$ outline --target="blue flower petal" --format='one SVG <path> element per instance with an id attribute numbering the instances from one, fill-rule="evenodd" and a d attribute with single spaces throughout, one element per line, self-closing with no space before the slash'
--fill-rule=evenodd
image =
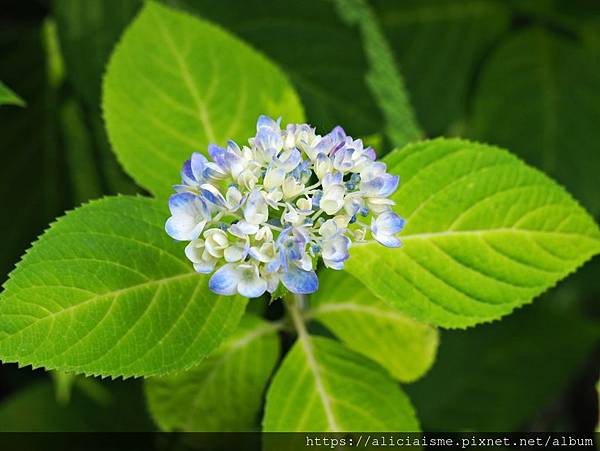
<path id="1" fill-rule="evenodd" d="M 223 167 L 224 161 L 225 149 L 222 148 L 214 144 L 209 144 L 208 149 L 208 151 L 209 155 L 212 159 L 218 166 Z"/>
<path id="2" fill-rule="evenodd" d="M 300 269 L 295 266 L 290 266 L 288 271 L 281 274 L 281 280 L 285 287 L 291 292 L 297 294 L 309 294 L 317 291 L 318 287 L 318 277 L 314 271 L 305 271 Z"/>
<path id="3" fill-rule="evenodd" d="M 191 166 L 191 160 L 186 160 L 184 163 L 183 167 L 181 172 L 182 184 L 189 185 L 194 185 L 196 182 Z"/>
<path id="4" fill-rule="evenodd" d="M 199 223 L 195 223 L 190 217 L 182 216 L 172 216 L 165 222 L 165 230 L 169 236 L 178 241 L 189 241 L 197 239 L 202 231 L 207 221 L 203 221 Z"/>
<path id="5" fill-rule="evenodd" d="M 396 248 L 401 246 L 402 245 L 401 240 L 396 237 L 392 235 L 378 234 L 373 234 L 374 239 L 380 243 L 381 244 L 389 248 Z"/>
<path id="6" fill-rule="evenodd" d="M 275 128 L 279 128 L 279 127 L 276 121 L 265 115 L 260 115 L 257 121 L 257 131 L 258 131 L 262 128 L 267 128 L 271 129 Z"/>
<path id="7" fill-rule="evenodd" d="M 203 274 L 207 274 L 211 273 L 214 269 L 215 265 L 216 262 L 201 261 L 198 263 L 194 263 L 193 266 L 196 272 Z"/>
<path id="8" fill-rule="evenodd" d="M 208 161 L 206 157 L 198 152 L 193 152 L 190 163 L 190 171 L 194 179 L 199 183 L 200 183 L 206 178 L 207 174 L 206 164 Z"/>
<path id="9" fill-rule="evenodd" d="M 399 176 L 388 174 L 386 174 L 380 177 L 383 179 L 383 183 L 379 192 L 379 196 L 387 197 L 393 193 L 397 189 L 399 182 Z"/>
<path id="10" fill-rule="evenodd" d="M 264 294 L 267 289 L 267 282 L 259 277 L 257 277 L 250 280 L 242 280 L 238 285 L 238 290 L 239 294 L 245 297 L 250 298 L 256 298 Z"/>
<path id="11" fill-rule="evenodd" d="M 237 287 L 240 278 L 240 274 L 235 264 L 226 264 L 218 269 L 210 279 L 208 284 L 210 290 L 218 294 L 227 295 L 232 295 L 237 293 Z"/>

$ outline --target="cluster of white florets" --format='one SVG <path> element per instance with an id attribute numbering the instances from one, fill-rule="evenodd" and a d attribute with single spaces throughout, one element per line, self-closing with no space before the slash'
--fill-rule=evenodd
<path id="1" fill-rule="evenodd" d="M 227 295 L 238 294 L 251 298 L 276 290 L 280 282 L 291 292 L 301 294 L 312 293 L 318 289 L 318 279 L 315 270 L 320 257 L 325 266 L 337 270 L 342 269 L 352 243 L 374 240 L 388 247 L 398 247 L 401 243 L 397 236 L 404 226 L 404 220 L 391 210 L 394 203 L 389 197 L 398 187 L 399 177 L 386 173 L 386 164 L 377 161 L 372 147 L 364 148 L 361 140 L 347 136 L 341 127 L 336 127 L 328 135 L 320 136 L 308 124 L 291 124 L 282 130 L 278 121 L 262 115 L 257 121 L 257 134 L 241 148 L 231 140 L 225 149 L 212 144 L 208 148 L 209 159 L 197 152 L 183 166 L 181 184 L 175 186 L 176 193 L 170 197 L 169 205 L 172 216 L 167 220 L 166 231 L 173 239 L 190 242 L 184 251 L 197 272 L 209 274 L 215 271 L 209 282 L 209 288 L 216 293 Z"/>

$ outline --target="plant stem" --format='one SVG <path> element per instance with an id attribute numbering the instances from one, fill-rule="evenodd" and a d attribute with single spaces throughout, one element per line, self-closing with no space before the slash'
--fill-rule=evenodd
<path id="1" fill-rule="evenodd" d="M 298 334 L 299 338 L 303 341 L 308 338 L 308 334 L 301 311 L 305 308 L 306 299 L 304 295 L 293 294 L 289 299 L 286 305 L 294 326 Z"/>

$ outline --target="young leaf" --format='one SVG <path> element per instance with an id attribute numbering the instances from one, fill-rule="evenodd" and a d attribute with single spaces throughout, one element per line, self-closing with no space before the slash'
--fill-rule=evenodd
<path id="1" fill-rule="evenodd" d="M 25 102 L 16 94 L 1 81 L 0 82 L 0 105 L 6 104 L 10 104 L 20 106 L 25 106 Z"/>
<path id="2" fill-rule="evenodd" d="M 124 35 L 112 56 L 105 76 L 103 106 L 109 137 L 114 149 L 125 168 L 139 184 L 159 197 L 167 196 L 172 190 L 172 185 L 178 181 L 182 163 L 194 151 L 206 152 L 209 143 L 225 144 L 228 139 L 238 140 L 241 144 L 254 134 L 256 119 L 261 114 L 283 117 L 286 122 L 303 122 L 302 109 L 296 94 L 283 74 L 272 63 L 240 41 L 212 24 L 149 1 Z"/>
<path id="3" fill-rule="evenodd" d="M 408 0 L 398 1 L 376 0 L 373 5 L 386 36 L 397 58 L 420 123 L 430 136 L 436 136 L 445 132 L 454 123 L 465 118 L 469 85 L 480 60 L 487 50 L 510 25 L 509 9 L 501 2 L 483 0 L 463 0 L 459 2 L 452 0 Z"/>
<path id="4" fill-rule="evenodd" d="M 253 315 L 246 315 L 242 320 L 238 329 L 220 348 L 207 359 L 191 370 L 170 376 L 150 379 L 146 381 L 146 391 L 150 412 L 161 429 L 168 431 L 247 431 L 256 429 L 262 404 L 264 389 L 279 357 L 280 347 L 276 324 L 268 323 Z"/>
<path id="5" fill-rule="evenodd" d="M 596 107 L 600 102 L 600 55 L 588 51 L 574 41 L 541 29 L 529 29 L 515 35 L 495 52 L 485 67 L 475 94 L 471 136 L 508 148 L 522 156 L 526 161 L 539 167 L 565 185 L 595 216 L 600 215 L 597 175 L 600 170 L 600 159 L 591 152 L 600 140 L 600 110 Z M 504 83 L 508 76 L 511 83 Z"/>
<path id="6" fill-rule="evenodd" d="M 388 155 L 387 161 L 390 171 L 400 175 L 403 180 L 393 198 L 397 202 L 396 211 L 407 219 L 407 225 L 401 236 L 404 246 L 399 249 L 384 249 L 378 244 L 358 245 L 353 248 L 346 269 L 358 278 L 377 296 L 417 319 L 445 327 L 465 327 L 497 318 L 528 302 L 555 284 L 600 251 L 600 231 L 592 219 L 565 190 L 542 173 L 528 166 L 508 152 L 493 147 L 455 139 L 447 140 L 440 139 L 412 145 Z"/>
<path id="7" fill-rule="evenodd" d="M 377 365 L 330 339 L 305 335 L 301 335 L 288 354 L 276 374 L 268 391 L 263 428 L 265 432 L 286 432 L 325 431 L 338 432 L 361 431 L 418 431 L 419 426 L 410 402 L 395 382 Z"/>
<path id="8" fill-rule="evenodd" d="M 245 308 L 245 300 L 238 298 L 221 298 L 208 290 L 206 277 L 195 273 L 184 256 L 181 247 L 171 241 L 164 231 L 165 205 L 154 200 L 138 197 L 117 197 L 96 201 L 70 212 L 53 224 L 25 255 L 6 283 L 0 301 L 0 361 L 64 371 L 107 376 L 151 376 L 189 368 L 216 348 L 237 324 Z"/>
<path id="9" fill-rule="evenodd" d="M 388 370 L 393 377 L 403 382 L 411 382 L 422 376 L 433 364 L 438 344 L 438 334 L 436 329 L 428 325 L 417 322 L 401 313 L 376 297 L 355 278 L 344 272 L 331 271 L 322 275 L 319 291 L 310 298 L 311 308 L 308 312 L 309 317 L 317 319 L 329 329 L 351 349 L 375 361 Z"/>
<path id="10" fill-rule="evenodd" d="M 335 0 L 339 13 L 343 20 L 350 24 L 355 24 L 360 28 L 366 55 L 370 65 L 370 69 L 367 75 L 367 82 L 382 111 L 385 121 L 385 130 L 394 146 L 403 146 L 422 137 L 422 132 L 418 125 L 402 78 L 394 60 L 391 50 L 379 26 L 378 21 L 366 0 Z"/>

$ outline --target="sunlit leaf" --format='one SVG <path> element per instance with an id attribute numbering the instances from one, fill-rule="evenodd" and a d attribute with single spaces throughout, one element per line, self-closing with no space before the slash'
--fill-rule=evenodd
<path id="1" fill-rule="evenodd" d="M 393 377 L 404 382 L 409 382 L 417 379 L 425 373 L 433 363 L 438 345 L 438 334 L 436 329 L 428 325 L 417 322 L 377 298 L 355 278 L 344 272 L 330 271 L 321 274 L 319 291 L 310 297 L 311 307 L 308 313 L 309 317 L 314 318 L 321 322 L 346 344 L 351 349 L 375 361 L 388 370 Z"/>
<path id="2" fill-rule="evenodd" d="M 140 185 L 161 198 L 172 192 L 172 185 L 178 182 L 182 163 L 194 151 L 206 152 L 209 143 L 225 144 L 228 139 L 239 140 L 242 144 L 255 133 L 256 121 L 260 113 L 282 118 L 287 122 L 302 122 L 303 116 L 302 109 L 295 92 L 281 71 L 264 57 L 231 35 L 210 23 L 149 1 L 140 14 L 127 30 L 112 56 L 105 76 L 103 107 L 111 144 L 125 168 Z"/>
<path id="3" fill-rule="evenodd" d="M 153 200 L 139 197 L 116 197 L 93 202 L 71 212 L 57 221 L 33 246 L 11 274 L 0 299 L 0 360 L 49 369 L 97 375 L 124 376 L 151 376 L 189 368 L 216 348 L 238 323 L 246 304 L 244 299 L 218 297 L 208 290 L 206 277 L 195 273 L 185 258 L 180 245 L 173 243 L 164 231 L 165 206 Z"/>
<path id="4" fill-rule="evenodd" d="M 365 358 L 349 350 L 339 343 L 327 338 L 301 335 L 285 358 L 268 390 L 263 428 L 265 432 L 326 431 L 415 431 L 420 428 L 409 400 L 396 383 L 379 367 Z"/>
<path id="5" fill-rule="evenodd" d="M 379 243 L 353 246 L 345 268 L 359 279 L 377 296 L 416 319 L 446 327 L 465 327 L 497 318 L 528 302 L 558 282 L 600 251 L 600 230 L 593 220 L 564 189 L 542 173 L 528 166 L 508 152 L 493 147 L 455 139 L 449 140 L 438 139 L 413 145 L 394 152 L 386 159 L 391 172 L 399 174 L 402 180 L 399 188 L 393 197 L 397 203 L 396 210 L 407 219 L 407 225 L 401 236 L 404 246 L 398 249 L 383 248 Z"/>

